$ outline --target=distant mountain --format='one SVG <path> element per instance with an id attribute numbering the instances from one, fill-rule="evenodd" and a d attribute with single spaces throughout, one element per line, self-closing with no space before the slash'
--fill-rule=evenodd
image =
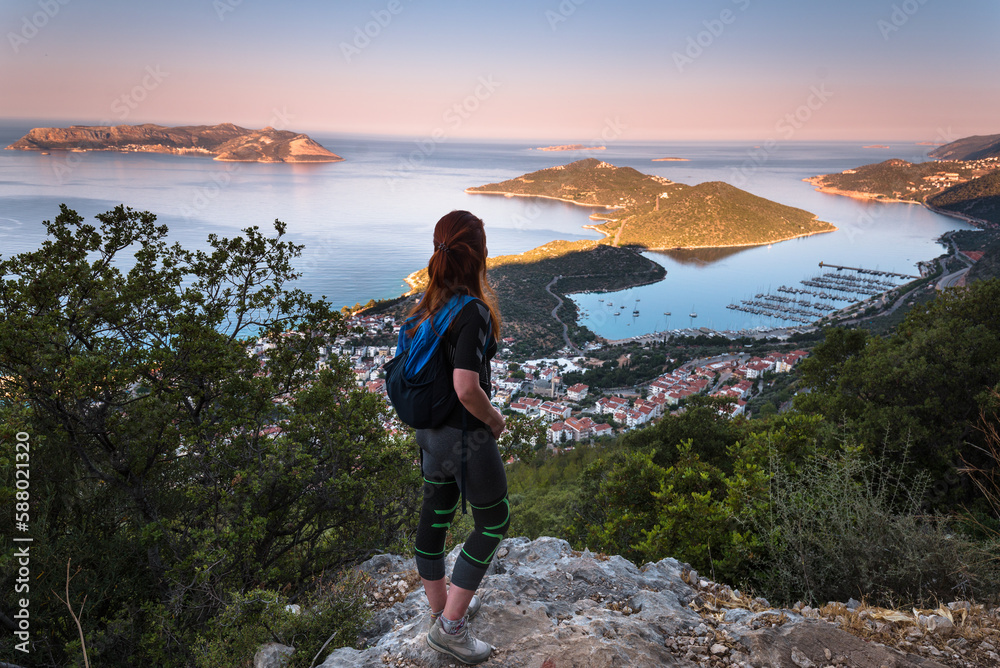
<path id="1" fill-rule="evenodd" d="M 612 238 L 613 245 L 634 245 L 655 249 L 720 247 L 765 244 L 836 229 L 833 225 L 820 221 L 811 213 L 761 198 L 721 182 L 708 183 L 692 187 L 657 176 L 646 175 L 630 167 L 620 167 L 591 158 L 538 171 L 505 181 L 467 189 L 468 193 L 478 193 L 544 197 L 607 210 L 593 214 L 592 218 L 609 221 L 596 228 Z"/>
<path id="2" fill-rule="evenodd" d="M 987 174 L 948 188 L 928 198 L 927 202 L 930 206 L 987 221 L 1000 226 L 1000 170 Z"/>
<path id="3" fill-rule="evenodd" d="M 67 128 L 35 128 L 6 148 L 12 150 L 51 150 L 149 152 L 212 156 L 215 160 L 249 162 L 332 162 L 344 160 L 304 134 L 279 130 L 269 127 L 259 130 L 251 130 L 228 123 L 212 126 L 196 126 L 166 127 L 154 124 L 107 126 L 71 126 Z"/>
<path id="4" fill-rule="evenodd" d="M 960 139 L 937 148 L 930 152 L 929 156 L 937 159 L 958 160 L 979 160 L 987 158 L 1000 158 L 1000 134 L 981 136 L 972 136 Z"/>

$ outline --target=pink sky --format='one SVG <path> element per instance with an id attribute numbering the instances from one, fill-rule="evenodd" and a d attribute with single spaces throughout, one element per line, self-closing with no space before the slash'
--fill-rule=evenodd
<path id="1" fill-rule="evenodd" d="M 398 134 L 417 138 L 437 132 L 456 137 L 510 137 L 584 141 L 602 139 L 795 139 L 933 140 L 999 132 L 1000 80 L 995 74 L 1000 2 L 950 3 L 912 0 L 905 6 L 852 0 L 836 4 L 723 0 L 708 3 L 591 1 L 419 4 L 408 0 L 344 3 L 221 2 L 224 12 L 210 2 L 136 3 L 114 0 L 94 4 L 53 0 L 51 16 L 41 14 L 40 3 L 11 0 L 0 11 L 6 37 L 0 48 L 0 117 L 79 122 L 237 123 L 245 126 L 286 125 L 289 129 Z"/>

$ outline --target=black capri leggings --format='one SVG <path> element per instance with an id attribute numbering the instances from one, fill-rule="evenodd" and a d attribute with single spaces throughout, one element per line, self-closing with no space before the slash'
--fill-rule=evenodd
<path id="1" fill-rule="evenodd" d="M 488 429 L 473 429 L 466 433 L 466 499 L 472 509 L 474 528 L 463 547 L 452 574 L 452 583 L 464 589 L 476 590 L 509 526 L 510 515 L 505 471 L 495 440 Z M 423 500 L 415 543 L 415 559 L 419 575 L 432 582 L 445 577 L 445 543 L 446 535 L 459 504 L 462 474 L 462 430 L 446 426 L 441 428 L 416 430 L 416 440 L 422 451 Z"/>

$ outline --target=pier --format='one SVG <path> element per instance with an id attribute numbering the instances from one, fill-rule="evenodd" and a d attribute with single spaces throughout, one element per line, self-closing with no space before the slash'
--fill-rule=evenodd
<path id="1" fill-rule="evenodd" d="M 921 277 L 894 272 L 836 265 L 820 262 L 819 267 L 837 270 L 799 281 L 804 287 L 779 286 L 776 291 L 781 294 L 757 293 L 752 300 L 746 298 L 737 304 L 732 302 L 727 308 L 761 316 L 801 323 L 810 323 L 841 308 L 832 302 L 856 303 L 887 292 L 900 286 L 894 279 L 910 280 Z M 804 296 L 817 298 L 823 301 L 811 301 Z M 839 273 L 845 270 L 852 273 Z"/>
<path id="2" fill-rule="evenodd" d="M 863 274 L 889 276 L 905 279 L 918 279 L 922 277 L 878 270 L 842 266 L 827 264 L 820 260 L 819 265 L 820 268 L 827 267 L 839 270 L 848 270 Z"/>

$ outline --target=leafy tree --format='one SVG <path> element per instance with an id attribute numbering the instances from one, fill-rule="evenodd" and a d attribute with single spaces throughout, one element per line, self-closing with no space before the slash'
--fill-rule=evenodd
<path id="1" fill-rule="evenodd" d="M 617 449 L 607 457 L 595 461 L 584 471 L 580 494 L 573 523 L 567 529 L 568 538 L 577 544 L 598 550 L 619 554 L 633 560 L 640 560 L 640 553 L 635 547 L 643 537 L 643 531 L 652 527 L 657 523 L 658 514 L 657 501 L 654 494 L 660 491 L 665 477 L 665 470 L 654 462 L 650 453 Z"/>
<path id="2" fill-rule="evenodd" d="M 886 338 L 870 337 L 860 333 L 834 329 L 803 364 L 803 383 L 813 391 L 798 397 L 795 405 L 806 412 L 818 412 L 856 432 L 859 442 L 865 445 L 881 444 L 888 434 L 890 450 L 899 453 L 909 446 L 915 467 L 930 471 L 935 478 L 944 478 L 962 455 L 976 463 L 982 439 L 973 428 L 980 409 L 988 401 L 989 391 L 1000 381 L 1000 280 L 979 281 L 965 288 L 946 290 L 934 300 L 911 310 L 893 335 Z"/>
<path id="3" fill-rule="evenodd" d="M 191 644 L 232 593 L 279 586 L 294 601 L 308 576 L 338 567 L 397 543 L 411 529 L 418 487 L 411 449 L 381 428 L 385 403 L 357 388 L 348 364 L 334 357 L 318 372 L 325 344 L 347 331 L 341 316 L 326 303 L 289 286 L 301 247 L 282 240 L 286 226 L 275 220 L 276 237 L 266 237 L 254 226 L 232 239 L 209 235 L 207 251 L 166 244 L 167 227 L 155 225 L 155 216 L 120 206 L 98 217 L 99 229 L 63 205 L 40 249 L 0 261 L 0 372 L 4 389 L 3 419 L 32 435 L 32 525 L 38 547 L 31 562 L 39 578 L 31 592 L 38 628 L 52 629 L 36 653 L 61 666 L 72 659 L 75 631 L 49 590 L 63 591 L 59 576 L 68 558 L 81 567 L 80 598 L 86 593 L 85 633 L 103 629 L 90 657 L 99 663 L 184 665 L 192 662 Z M 262 358 L 252 353 L 257 334 L 272 346 Z M 12 592 L 13 582 L 5 575 L 2 586 Z"/>
<path id="4" fill-rule="evenodd" d="M 653 460 L 662 467 L 672 466 L 679 457 L 678 445 L 691 440 L 692 447 L 702 460 L 721 467 L 725 471 L 731 470 L 731 464 L 727 462 L 726 449 L 740 439 L 745 430 L 746 421 L 740 418 L 732 419 L 720 413 L 719 408 L 727 402 L 713 397 L 693 396 L 688 401 L 685 411 L 678 415 L 667 416 L 652 426 L 626 434 L 621 440 L 623 447 L 646 450 L 653 453 Z"/>
<path id="5" fill-rule="evenodd" d="M 529 462 L 534 456 L 535 451 L 543 448 L 546 442 L 547 424 L 540 419 L 514 414 L 506 417 L 506 428 L 498 443 L 503 460 L 512 458 L 524 462 Z"/>

